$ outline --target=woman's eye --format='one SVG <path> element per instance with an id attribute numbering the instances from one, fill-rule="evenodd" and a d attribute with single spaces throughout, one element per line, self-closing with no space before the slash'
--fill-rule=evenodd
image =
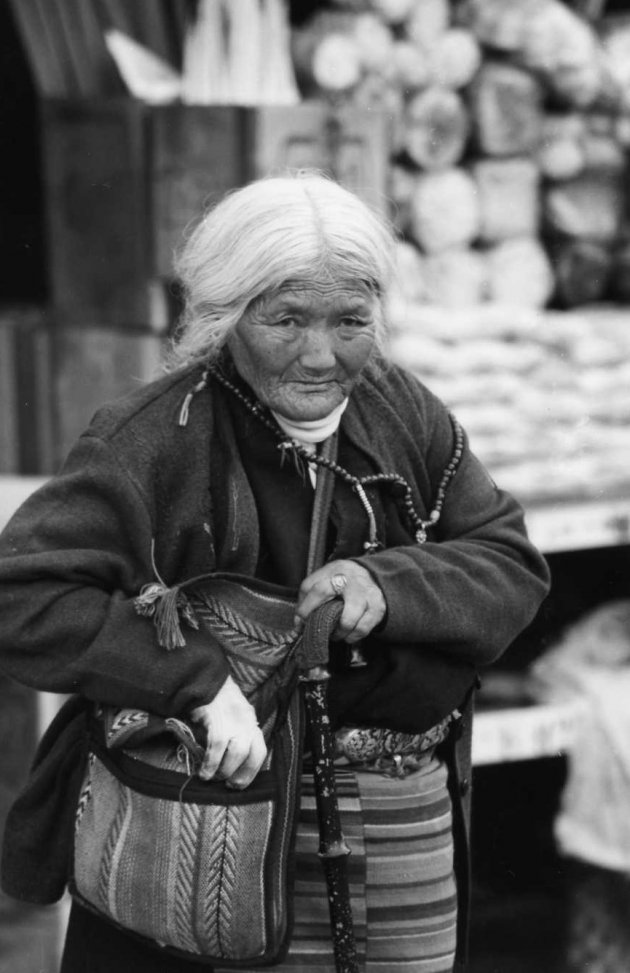
<path id="1" fill-rule="evenodd" d="M 348 330 L 356 330 L 365 327 L 369 322 L 361 318 L 350 316 L 342 317 L 339 322 L 340 326 Z"/>
<path id="2" fill-rule="evenodd" d="M 290 316 L 286 316 L 278 319 L 274 322 L 276 326 L 280 327 L 287 328 L 293 327 L 297 325 L 297 318 Z"/>

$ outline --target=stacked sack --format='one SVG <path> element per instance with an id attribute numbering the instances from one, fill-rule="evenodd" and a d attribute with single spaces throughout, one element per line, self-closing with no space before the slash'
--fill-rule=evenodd
<path id="1" fill-rule="evenodd" d="M 391 353 L 393 360 L 409 369 L 443 399 L 466 428 L 473 447 L 499 484 L 528 503 L 571 498 L 602 500 L 627 495 L 628 459 L 630 452 L 630 328 L 624 311 L 602 306 L 572 313 L 491 305 L 465 310 L 396 304 L 391 309 Z"/>
<path id="2" fill-rule="evenodd" d="M 620 270 L 630 261 L 623 220 L 628 122 L 622 113 L 630 102 L 627 26 L 615 20 L 604 25 L 603 36 L 559 0 L 354 0 L 333 0 L 332 9 L 319 11 L 293 35 L 294 63 L 302 93 L 389 112 L 395 128 L 391 172 L 392 217 L 402 236 L 399 256 L 401 288 L 410 300 L 442 306 L 469 307 L 489 301 L 528 308 L 581 305 L 611 293 L 623 299 L 630 288 Z"/>

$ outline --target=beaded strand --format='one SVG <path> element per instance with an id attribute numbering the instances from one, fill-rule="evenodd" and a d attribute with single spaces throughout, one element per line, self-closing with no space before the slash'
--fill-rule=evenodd
<path id="1" fill-rule="evenodd" d="M 462 428 L 453 415 L 449 413 L 455 441 L 451 458 L 444 471 L 437 489 L 434 504 L 428 518 L 423 520 L 415 509 L 411 487 L 401 475 L 394 473 L 384 473 L 357 477 L 333 460 L 309 451 L 293 439 L 287 439 L 284 433 L 265 413 L 261 404 L 253 401 L 219 371 L 212 366 L 209 371 L 218 382 L 235 396 L 245 407 L 252 414 L 268 428 L 279 441 L 277 447 L 284 455 L 289 450 L 306 462 L 327 468 L 335 475 L 350 485 L 359 498 L 368 518 L 369 528 L 369 539 L 364 545 L 365 552 L 370 554 L 382 546 L 378 540 L 375 514 L 364 487 L 383 483 L 400 487 L 405 491 L 402 500 L 406 514 L 413 527 L 416 543 L 423 544 L 427 538 L 427 529 L 437 524 L 441 516 L 447 489 L 459 466 L 463 452 L 464 436 Z"/>

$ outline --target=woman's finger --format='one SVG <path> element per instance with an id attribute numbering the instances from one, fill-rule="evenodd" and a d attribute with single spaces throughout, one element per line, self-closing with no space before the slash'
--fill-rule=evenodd
<path id="1" fill-rule="evenodd" d="M 346 639 L 356 629 L 367 610 L 367 603 L 365 597 L 362 596 L 354 597 L 350 595 L 344 601 L 344 606 L 335 630 L 334 635 L 334 640 Z"/>
<path id="2" fill-rule="evenodd" d="M 362 574 L 371 577 L 361 567 L 353 562 L 340 560 L 330 563 L 315 571 L 303 581 L 299 592 L 297 612 L 298 617 L 304 621 L 312 611 L 336 597 L 342 597 L 346 600 L 349 590 L 356 585 Z"/>
<path id="3" fill-rule="evenodd" d="M 215 776 L 224 758 L 227 748 L 228 740 L 217 736 L 212 736 L 209 734 L 205 752 L 199 775 L 202 779 L 209 780 Z"/>
<path id="4" fill-rule="evenodd" d="M 238 789 L 242 789 L 248 786 L 254 779 L 260 770 L 264 762 L 267 755 L 267 749 L 262 732 L 258 730 L 257 734 L 254 735 L 246 759 L 242 762 L 240 766 L 226 781 L 227 786 Z"/>
<path id="5" fill-rule="evenodd" d="M 343 598 L 344 608 L 335 632 L 335 640 L 345 639 L 346 641 L 355 642 L 363 638 L 377 625 L 381 622 L 386 612 L 386 603 L 383 593 L 367 570 L 355 562 L 347 561 L 334 561 L 319 569 L 306 578 L 300 589 L 297 612 L 297 617 L 304 621 L 312 611 L 336 597 Z"/>
<path id="6" fill-rule="evenodd" d="M 303 621 L 315 610 L 322 605 L 330 601 L 337 596 L 332 589 L 324 584 L 319 584 L 312 587 L 304 597 L 300 599 L 296 611 L 296 616 Z"/>
<path id="7" fill-rule="evenodd" d="M 382 620 L 385 614 L 385 602 L 377 600 L 368 600 L 363 597 L 361 599 L 353 600 L 349 598 L 346 602 L 335 633 L 335 640 L 344 640 L 349 643 L 357 642 L 366 637 Z"/>
<path id="8" fill-rule="evenodd" d="M 224 754 L 216 775 L 222 779 L 230 779 L 234 773 L 238 771 L 248 758 L 251 747 L 251 739 L 249 735 L 244 734 L 239 736 L 234 736 L 229 739 Z"/>
<path id="9" fill-rule="evenodd" d="M 228 777 L 246 765 L 246 775 L 251 781 L 256 771 L 249 777 L 249 763 L 252 744 L 257 743 L 254 751 L 257 760 L 262 748 L 266 754 L 263 735 L 257 724 L 255 711 L 230 675 L 212 701 L 193 710 L 190 716 L 193 720 L 202 724 L 206 732 L 206 749 L 199 775 L 204 779 L 210 779 L 215 776 L 221 767 L 223 777 Z"/>

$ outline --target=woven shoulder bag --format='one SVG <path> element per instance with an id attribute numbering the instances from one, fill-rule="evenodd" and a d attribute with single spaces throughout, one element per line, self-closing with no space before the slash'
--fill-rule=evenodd
<path id="1" fill-rule="evenodd" d="M 173 955 L 227 968 L 268 965 L 282 960 L 291 934 L 292 864 L 301 771 L 302 713 L 297 684 L 295 612 L 295 595 L 286 589 L 247 578 L 213 575 L 190 583 L 176 593 L 180 614 L 207 628 L 209 639 L 220 642 L 235 680 L 255 708 L 268 748 L 265 764 L 251 785 L 244 790 L 229 789 L 221 780 L 204 781 L 195 774 L 205 750 L 196 727 L 182 720 L 161 718 L 138 710 L 97 708 L 92 721 L 89 756 L 76 816 L 72 894 L 86 907 Z"/>

